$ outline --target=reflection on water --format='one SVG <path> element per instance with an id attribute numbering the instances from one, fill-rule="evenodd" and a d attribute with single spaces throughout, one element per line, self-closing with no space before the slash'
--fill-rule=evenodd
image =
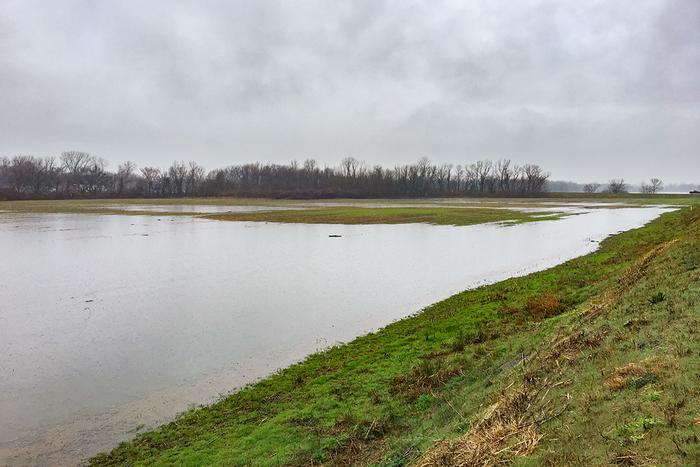
<path id="1" fill-rule="evenodd" d="M 317 225 L 220 222 L 188 218 L 51 214 L 2 216 L 0 231 L 0 383 L 3 387 L 0 420 L 0 455 L 7 465 L 61 465 L 108 448 L 141 424 L 150 427 L 169 419 L 192 403 L 210 403 L 224 393 L 327 346 L 369 332 L 463 289 L 546 268 L 595 249 L 599 240 L 612 233 L 640 226 L 663 212 L 662 208 L 596 210 L 561 220 L 504 227 L 495 224 L 464 227 L 419 225 Z"/>

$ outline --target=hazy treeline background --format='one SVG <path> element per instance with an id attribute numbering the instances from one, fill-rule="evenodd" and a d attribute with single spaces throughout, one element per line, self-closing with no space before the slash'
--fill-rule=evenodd
<path id="1" fill-rule="evenodd" d="M 338 167 L 319 167 L 315 160 L 309 159 L 300 164 L 294 160 L 289 165 L 252 163 L 229 166 L 207 172 L 204 167 L 193 161 L 188 163 L 175 161 L 169 168 L 140 167 L 129 161 L 119 165 L 116 171 L 109 171 L 107 160 L 82 151 L 64 151 L 59 158 L 20 155 L 0 159 L 0 198 L 7 199 L 145 197 L 218 196 L 297 198 L 303 199 L 348 197 L 353 198 L 380 198 L 466 196 L 509 196 L 518 197 L 533 196 L 545 192 L 550 174 L 534 164 L 516 165 L 509 160 L 490 161 L 485 160 L 463 165 L 444 164 L 435 165 L 427 158 L 421 158 L 415 164 L 403 165 L 388 169 L 378 165 L 372 166 L 352 157 L 345 158 Z"/>
<path id="2" fill-rule="evenodd" d="M 596 184 L 586 183 L 579 183 L 571 181 L 555 180 L 547 180 L 548 190 L 554 192 L 586 192 L 585 188 Z M 662 183 L 660 187 L 655 192 L 680 193 L 687 193 L 690 191 L 700 189 L 700 185 L 696 183 Z M 647 193 L 652 187 L 652 182 L 642 181 L 644 182 L 626 184 L 626 191 L 634 193 L 644 193 L 646 188 Z M 596 191 L 610 191 L 610 182 L 605 185 L 600 185 Z"/>

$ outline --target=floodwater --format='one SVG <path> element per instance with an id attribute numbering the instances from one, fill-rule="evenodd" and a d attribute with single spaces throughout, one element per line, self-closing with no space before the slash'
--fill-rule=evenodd
<path id="1" fill-rule="evenodd" d="M 226 222 L 180 217 L 49 214 L 0 214 L 0 466 L 68 466 L 170 419 L 193 404 L 207 404 L 249 382 L 269 374 L 313 352 L 379 328 L 464 289 L 540 270 L 596 249 L 599 241 L 610 234 L 641 226 L 666 211 L 666 207 L 591 209 L 565 219 L 506 226 L 495 224 L 461 227 L 421 225 L 322 225 Z"/>

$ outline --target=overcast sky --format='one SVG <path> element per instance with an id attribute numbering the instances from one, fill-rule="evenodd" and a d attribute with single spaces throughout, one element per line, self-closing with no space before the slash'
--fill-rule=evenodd
<path id="1" fill-rule="evenodd" d="M 107 158 L 111 169 L 129 159 L 141 166 L 167 167 L 175 160 L 196 161 L 209 169 L 253 161 L 282 163 L 314 157 L 321 165 L 335 166 L 348 155 L 386 167 L 414 162 L 425 155 L 436 163 L 470 164 L 478 160 L 508 158 L 519 164 L 534 163 L 552 173 L 552 178 L 585 182 L 624 178 L 633 184 L 656 176 L 667 182 L 700 182 L 700 0 L 584 0 L 551 2 L 531 0 L 391 1 L 378 0 L 334 2 L 315 0 L 273 1 L 0 0 L 0 157 L 21 154 L 58 157 L 61 151 L 75 149 Z"/>

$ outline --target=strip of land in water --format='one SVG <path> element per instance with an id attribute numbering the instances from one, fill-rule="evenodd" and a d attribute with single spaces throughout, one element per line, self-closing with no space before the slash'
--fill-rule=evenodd
<path id="1" fill-rule="evenodd" d="M 502 222 L 515 223 L 558 219 L 571 213 L 572 204 L 578 203 L 582 209 L 590 207 L 612 209 L 624 206 L 637 206 L 653 204 L 664 204 L 686 206 L 698 201 L 698 197 L 679 195 L 550 194 L 547 198 L 523 199 L 481 198 L 447 198 L 423 200 L 337 200 L 313 201 L 223 198 L 139 199 L 21 201 L 0 202 L 0 211 L 24 213 L 53 213 L 176 216 L 190 216 L 217 220 L 296 223 L 351 224 L 379 224 L 424 223 L 440 225 L 469 225 L 491 222 Z M 219 208 L 219 212 L 202 212 L 203 208 Z M 258 209 L 255 211 L 240 211 L 241 207 Z M 226 206 L 231 206 L 231 212 L 226 212 Z"/>
<path id="2" fill-rule="evenodd" d="M 403 207 L 388 208 L 382 207 L 377 208 L 369 207 L 338 207 L 330 209 L 313 209 L 236 213 L 213 214 L 201 216 L 210 219 L 229 221 L 246 221 L 292 223 L 334 224 L 386 224 L 425 223 L 437 225 L 469 225 L 492 222 L 513 222 L 518 223 L 538 220 L 552 220 L 561 218 L 565 213 L 553 213 L 546 211 L 525 212 L 511 209 L 477 208 L 460 207 L 455 208 Z"/>
<path id="3" fill-rule="evenodd" d="M 209 407 L 192 410 L 157 431 L 140 434 L 135 439 L 91 460 L 92 466 L 241 465 L 275 466 L 330 465 L 398 466 L 409 465 L 493 465 L 518 458 L 518 465 L 635 465 L 643 463 L 684 465 L 700 456 L 700 266 L 700 205 L 665 214 L 645 227 L 607 238 L 596 252 L 545 271 L 460 293 L 379 331 L 312 356 Z"/>

